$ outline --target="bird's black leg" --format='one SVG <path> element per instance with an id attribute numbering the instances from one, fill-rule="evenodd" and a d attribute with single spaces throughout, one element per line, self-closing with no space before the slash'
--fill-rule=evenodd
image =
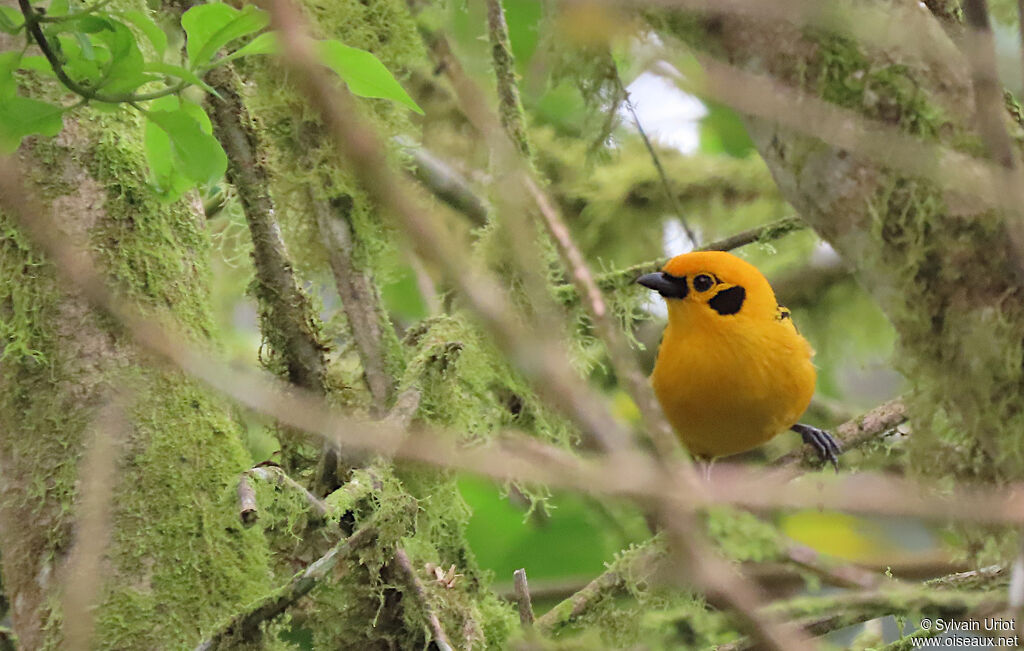
<path id="1" fill-rule="evenodd" d="M 828 432 L 808 425 L 798 423 L 792 426 L 791 429 L 801 435 L 803 442 L 813 446 L 819 457 L 822 462 L 829 460 L 838 473 L 838 460 L 837 456 L 841 453 L 841 449 L 838 443 Z"/>

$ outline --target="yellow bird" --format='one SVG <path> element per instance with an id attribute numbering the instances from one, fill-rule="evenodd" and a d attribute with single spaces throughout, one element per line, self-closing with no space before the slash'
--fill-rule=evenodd
<path id="1" fill-rule="evenodd" d="M 816 386 L 816 372 L 812 363 L 813 349 L 797 330 L 787 308 L 779 306 L 771 286 L 756 267 L 728 252 L 709 251 L 688 253 L 671 259 L 660 272 L 643 275 L 636 282 L 661 294 L 668 307 L 668 324 L 662 339 L 652 377 L 653 387 L 666 416 L 692 454 L 709 459 L 741 453 L 764 443 L 790 428 L 815 448 L 820 458 L 837 466 L 838 443 L 825 431 L 797 422 L 807 408 Z"/>

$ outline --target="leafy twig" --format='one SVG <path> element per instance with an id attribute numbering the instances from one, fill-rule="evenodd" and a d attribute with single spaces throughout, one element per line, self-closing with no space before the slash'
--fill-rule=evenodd
<path id="1" fill-rule="evenodd" d="M 108 95 L 100 93 L 98 89 L 89 88 L 76 82 L 68 76 L 60 59 L 54 51 L 42 30 L 40 26 L 41 17 L 32 7 L 29 0 L 18 0 L 20 9 L 23 15 L 28 32 L 47 60 L 58 80 L 69 90 L 86 99 L 109 103 L 130 103 L 151 100 L 175 94 L 190 86 L 190 82 L 184 81 L 161 90 L 147 93 L 121 93 Z"/>

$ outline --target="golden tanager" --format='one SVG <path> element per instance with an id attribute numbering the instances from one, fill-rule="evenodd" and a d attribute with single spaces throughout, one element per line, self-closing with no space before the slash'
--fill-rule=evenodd
<path id="1" fill-rule="evenodd" d="M 692 252 L 672 258 L 660 272 L 643 275 L 636 282 L 657 292 L 667 301 L 668 319 L 652 376 L 652 385 L 665 414 L 683 443 L 696 456 L 711 459 L 747 451 L 790 429 L 815 448 L 820 458 L 837 466 L 838 443 L 825 431 L 797 422 L 807 408 L 816 386 L 816 372 L 812 363 L 813 349 L 794 326 L 789 309 L 779 306 L 770 284 L 755 266 L 725 251 Z"/>

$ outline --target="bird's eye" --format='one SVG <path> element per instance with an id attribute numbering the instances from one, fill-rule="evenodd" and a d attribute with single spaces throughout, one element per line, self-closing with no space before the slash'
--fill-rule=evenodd
<path id="1" fill-rule="evenodd" d="M 710 276 L 706 274 L 699 274 L 693 278 L 693 287 L 696 292 L 705 292 L 715 285 L 714 279 Z"/>

